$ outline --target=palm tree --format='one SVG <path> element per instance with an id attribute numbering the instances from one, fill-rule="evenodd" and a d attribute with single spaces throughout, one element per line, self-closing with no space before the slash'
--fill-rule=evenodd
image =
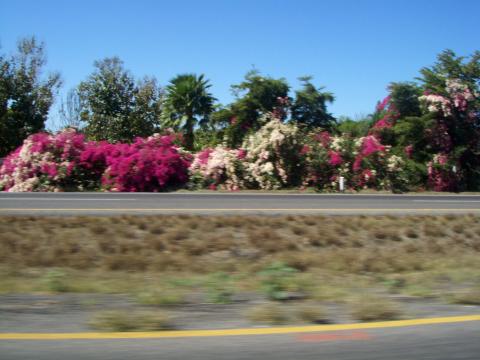
<path id="1" fill-rule="evenodd" d="M 207 123 L 214 108 L 214 102 L 216 99 L 207 91 L 211 86 L 203 74 L 199 76 L 195 74 L 180 74 L 171 80 L 169 85 L 166 87 L 166 91 L 163 110 L 162 114 L 164 125 L 173 127 L 175 129 L 180 130 L 184 133 L 185 145 L 186 149 L 193 150 L 194 138 L 194 128 L 198 125 L 203 125 Z"/>

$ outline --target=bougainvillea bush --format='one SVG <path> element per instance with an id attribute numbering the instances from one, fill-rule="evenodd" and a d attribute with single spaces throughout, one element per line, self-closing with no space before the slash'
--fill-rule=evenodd
<path id="1" fill-rule="evenodd" d="M 306 170 L 302 186 L 307 187 L 311 186 L 321 191 L 334 191 L 338 189 L 338 181 L 341 176 L 345 178 L 345 184 L 349 183 L 351 179 L 351 166 L 354 153 L 354 142 L 351 137 L 347 135 L 339 136 L 333 136 L 324 130 L 323 132 L 306 134 L 306 143 L 303 147 L 301 153 L 305 156 Z"/>
<path id="2" fill-rule="evenodd" d="M 462 184 L 475 183 L 479 184 L 480 144 L 479 95 L 475 89 L 471 89 L 467 83 L 455 78 L 451 79 L 446 78 L 444 82 L 444 86 L 436 89 L 437 94 L 427 89 L 420 98 L 421 103 L 425 106 L 428 116 L 432 119 L 431 124 L 425 131 L 425 135 L 429 142 L 432 154 L 431 159 L 427 164 L 428 178 L 428 183 L 431 188 L 437 191 L 456 191 L 462 189 Z"/>
<path id="3" fill-rule="evenodd" d="M 362 137 L 304 128 L 291 121 L 286 122 L 274 113 L 265 113 L 261 119 L 262 127 L 247 136 L 240 147 L 235 149 L 220 145 L 191 154 L 183 150 L 180 137 L 173 132 L 136 139 L 131 143 L 115 143 L 87 141 L 83 135 L 71 128 L 55 134 L 39 133 L 28 137 L 20 147 L 4 159 L 0 172 L 0 191 L 79 191 L 92 190 L 115 191 L 162 191 L 181 187 L 217 189 L 225 190 L 299 188 L 313 187 L 319 191 L 338 191 L 340 176 L 344 179 L 345 188 L 351 191 L 365 189 L 400 191 L 431 189 L 437 191 L 480 190 L 480 103 L 478 87 L 457 78 L 440 77 L 432 88 L 408 84 L 395 84 L 395 92 L 409 95 L 400 102 L 393 92 L 378 104 L 368 135 Z"/>
<path id="4" fill-rule="evenodd" d="M 8 191 L 50 191 L 83 190 L 95 183 L 99 176 L 89 172 L 80 165 L 82 152 L 91 144 L 86 142 L 84 136 L 71 129 L 69 129 L 56 135 L 44 133 L 39 133 L 32 135 L 25 140 L 22 146 L 6 157 L 0 169 L 0 189 Z"/>
<path id="5" fill-rule="evenodd" d="M 189 170 L 191 175 L 190 184 L 190 188 L 208 188 L 214 190 L 221 189 L 234 191 L 245 188 L 244 175 L 244 168 L 243 163 L 246 153 L 245 149 L 230 149 L 220 145 L 215 148 L 207 148 L 197 153 L 194 158 Z"/>
<path id="6" fill-rule="evenodd" d="M 307 171 L 304 186 L 312 186 L 322 191 L 337 191 L 340 176 L 344 178 L 345 187 L 351 190 L 370 189 L 399 191 L 405 188 L 409 183 L 407 178 L 403 176 L 404 157 L 391 153 L 390 146 L 382 145 L 379 139 L 373 135 L 357 138 L 353 138 L 347 134 L 339 136 L 333 136 L 326 132 L 309 135 L 309 144 L 304 146 L 306 157 Z"/>
<path id="7" fill-rule="evenodd" d="M 118 143 L 113 146 L 105 146 L 106 154 L 106 169 L 102 176 L 102 186 L 105 190 L 125 192 L 136 192 L 141 191 L 152 192 L 181 187 L 188 181 L 188 170 L 191 160 L 191 155 L 174 145 L 172 136 L 165 136 L 155 135 L 145 139 L 141 138 L 136 138 L 132 144 Z"/>
<path id="8" fill-rule="evenodd" d="M 266 114 L 263 122 L 266 124 L 258 131 L 246 138 L 242 146 L 246 153 L 244 161 L 245 175 L 245 179 L 248 186 L 267 190 L 272 189 L 278 189 L 284 187 L 295 187 L 301 185 L 305 166 L 304 162 L 302 137 L 298 127 L 290 123 L 284 123 L 272 114 Z"/>
<path id="9" fill-rule="evenodd" d="M 5 159 L 0 171 L 0 189 L 7 191 L 78 191 L 89 190 L 128 191 L 159 191 L 184 185 L 188 179 L 188 169 L 192 156 L 174 144 L 174 137 L 156 135 L 145 139 L 137 138 L 132 144 L 120 143 L 111 144 L 107 142 L 87 142 L 82 134 L 70 129 L 54 135 L 43 133 L 33 135 L 26 139 L 23 145 Z"/>

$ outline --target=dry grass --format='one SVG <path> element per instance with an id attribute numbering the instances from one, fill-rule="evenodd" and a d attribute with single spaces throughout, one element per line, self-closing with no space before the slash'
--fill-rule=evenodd
<path id="1" fill-rule="evenodd" d="M 367 322 L 368 321 L 374 321 L 393 320 L 397 319 L 401 316 L 401 312 L 397 304 L 385 298 L 369 295 L 360 297 L 351 301 L 351 314 L 354 319 Z"/>
<path id="2" fill-rule="evenodd" d="M 220 217 L 184 216 L 122 216 L 101 218 L 89 217 L 40 218 L 32 217 L 0 217 L 0 263 L 20 267 L 55 267 L 81 269 L 97 269 L 121 271 L 173 271 L 178 270 L 206 272 L 221 271 L 226 259 L 231 269 L 246 266 L 255 258 L 257 267 L 275 260 L 285 260 L 291 266 L 303 272 L 315 268 L 354 272 L 378 272 L 383 273 L 421 270 L 427 268 L 430 260 L 453 255 L 461 257 L 465 253 L 480 252 L 480 220 L 474 216 L 408 216 L 404 217 L 378 216 L 358 216 L 340 217 L 306 216 L 263 217 L 243 216 Z"/>
<path id="3" fill-rule="evenodd" d="M 0 292 L 48 291 L 53 292 L 125 292 L 139 294 L 138 301 L 148 304 L 168 304 L 182 302 L 184 294 L 165 284 L 166 274 L 181 273 L 188 277 L 204 277 L 203 282 L 208 282 L 209 274 L 220 272 L 239 275 L 231 286 L 255 292 L 259 287 L 258 273 L 273 263 L 279 261 L 298 270 L 289 291 L 306 293 L 312 299 L 330 301 L 345 301 L 366 278 L 373 278 L 371 282 L 362 285 L 419 296 L 438 296 L 447 284 L 466 284 L 480 280 L 474 270 L 480 266 L 480 217 L 471 215 L 459 216 L 298 216 L 181 216 L 55 217 L 0 217 Z M 399 277 L 406 279 L 401 287 L 392 288 L 392 283 L 384 280 Z"/>
<path id="4" fill-rule="evenodd" d="M 273 303 L 258 305 L 250 309 L 247 314 L 247 318 L 251 321 L 255 323 L 260 323 L 274 325 L 279 325 L 287 323 L 289 320 L 288 314 L 284 308 L 280 305 Z"/>
<path id="5" fill-rule="evenodd" d="M 478 288 L 474 288 L 466 290 L 456 292 L 452 297 L 451 300 L 452 303 L 468 305 L 480 305 L 480 287 L 476 287 Z"/>
<path id="6" fill-rule="evenodd" d="M 316 304 L 300 304 L 296 309 L 296 316 L 300 321 L 308 323 L 324 323 L 328 322 L 328 318 L 324 309 L 320 305 Z"/>
<path id="7" fill-rule="evenodd" d="M 184 290 L 177 287 L 178 288 L 149 289 L 139 292 L 136 298 L 138 303 L 145 305 L 167 306 L 168 305 L 177 305 L 185 303 L 186 293 Z"/>
<path id="8" fill-rule="evenodd" d="M 116 310 L 118 311 L 111 311 L 100 313 L 94 316 L 90 323 L 91 327 L 97 330 L 104 331 L 122 332 L 135 331 L 149 331 L 164 330 L 172 328 L 169 316 L 160 311 L 150 312 L 129 312 Z"/>

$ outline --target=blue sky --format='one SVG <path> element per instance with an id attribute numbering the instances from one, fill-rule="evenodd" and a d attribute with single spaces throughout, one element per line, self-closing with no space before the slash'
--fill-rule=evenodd
<path id="1" fill-rule="evenodd" d="M 246 72 L 254 67 L 266 75 L 286 78 L 294 89 L 298 86 L 297 77 L 308 74 L 313 75 L 315 84 L 324 86 L 335 94 L 337 100 L 329 108 L 336 116 L 345 115 L 353 117 L 371 112 L 377 101 L 386 95 L 386 88 L 389 82 L 411 80 L 417 75 L 420 68 L 434 63 L 437 54 L 448 47 L 461 55 L 470 55 L 475 50 L 480 50 L 478 19 L 480 12 L 480 1 L 414 0 L 393 1 L 343 0 L 230 0 L 174 1 L 114 0 L 40 1 L 0 0 L 0 36 L 1 52 L 11 54 L 19 37 L 34 35 L 47 44 L 48 70 L 60 70 L 64 83 L 62 94 L 82 81 L 92 72 L 94 60 L 116 55 L 135 76 L 153 75 L 163 84 L 178 73 L 189 72 L 204 73 L 211 81 L 213 94 L 224 104 L 231 101 L 230 85 L 241 81 Z"/>

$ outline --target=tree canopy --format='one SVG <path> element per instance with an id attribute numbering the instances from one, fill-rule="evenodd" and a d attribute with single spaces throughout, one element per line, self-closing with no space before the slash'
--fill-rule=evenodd
<path id="1" fill-rule="evenodd" d="M 25 138 L 31 134 L 44 130 L 48 114 L 56 93 L 61 84 L 60 73 L 51 73 L 42 78 L 42 71 L 46 63 L 45 45 L 33 37 L 23 39 L 18 42 L 16 53 L 10 57 L 0 54 L 0 158 L 20 145 Z"/>
<path id="2" fill-rule="evenodd" d="M 333 94 L 330 92 L 323 92 L 324 87 L 316 88 L 311 82 L 312 77 L 308 76 L 299 78 L 302 83 L 302 89 L 295 92 L 295 99 L 291 109 L 291 115 L 293 120 L 309 128 L 320 128 L 331 131 L 335 124 L 335 119 L 327 110 L 327 103 L 332 103 L 335 99 Z"/>
<path id="3" fill-rule="evenodd" d="M 160 126 L 160 104 L 161 92 L 154 78 L 146 78 L 141 81 L 137 82 L 129 72 L 124 69 L 123 62 L 117 57 L 102 59 L 94 63 L 95 70 L 89 77 L 78 86 L 78 91 L 81 109 L 80 113 L 81 119 L 86 125 L 84 129 L 89 138 L 96 140 L 107 140 L 111 142 L 120 141 L 132 141 L 135 137 L 152 135 Z"/>
<path id="4" fill-rule="evenodd" d="M 203 126 L 207 123 L 214 108 L 214 104 L 215 98 L 210 94 L 209 89 L 211 86 L 203 74 L 198 76 L 195 74 L 181 74 L 170 80 L 170 84 L 167 87 L 164 102 L 163 101 L 164 110 L 162 118 L 164 126 L 170 126 L 176 130 L 183 130 L 184 138 L 184 144 L 187 149 L 192 150 L 194 145 L 194 130 L 197 125 Z"/>

